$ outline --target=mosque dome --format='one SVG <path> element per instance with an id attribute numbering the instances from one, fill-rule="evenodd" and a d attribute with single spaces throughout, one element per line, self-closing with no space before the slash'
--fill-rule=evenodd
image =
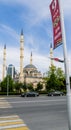
<path id="1" fill-rule="evenodd" d="M 36 69 L 36 68 L 33 64 L 29 64 L 24 67 L 26 69 Z"/>

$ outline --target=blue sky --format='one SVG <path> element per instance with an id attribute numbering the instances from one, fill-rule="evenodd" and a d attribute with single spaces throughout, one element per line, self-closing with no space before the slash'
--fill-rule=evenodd
<path id="1" fill-rule="evenodd" d="M 33 63 L 38 69 L 40 71 L 43 73 L 47 71 L 49 67 L 50 63 L 49 55 L 50 51 L 50 43 L 52 42 L 53 45 L 53 34 L 51 16 L 49 6 L 51 2 L 51 0 L 0 0 L 0 79 L 2 76 L 2 72 L 3 56 L 3 52 L 4 44 L 6 44 L 7 49 L 6 51 L 7 55 L 6 59 L 8 60 L 6 62 L 8 67 L 9 64 L 13 64 L 19 72 L 20 51 L 20 36 L 21 30 L 23 27 L 24 39 L 24 66 L 30 63 L 30 55 L 32 50 L 33 58 Z M 65 27 L 66 39 L 68 56 L 69 66 L 69 73 L 71 76 L 71 66 L 70 68 L 71 62 L 71 21 L 71 2 L 70 0 L 64 1 L 66 0 L 61 0 L 62 6 L 64 13 L 64 19 Z M 63 45 L 60 46 L 54 50 L 54 57 L 57 57 L 63 59 Z M 63 70 L 64 68 L 64 64 L 56 62 L 54 62 L 54 66 L 55 65 L 58 67 L 62 67 Z"/>

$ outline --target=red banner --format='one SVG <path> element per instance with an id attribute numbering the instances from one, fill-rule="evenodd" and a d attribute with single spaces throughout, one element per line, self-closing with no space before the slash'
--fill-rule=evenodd
<path id="1" fill-rule="evenodd" d="M 50 9 L 52 18 L 53 28 L 53 37 L 54 45 L 54 49 L 60 45 L 62 44 L 62 32 L 61 27 L 60 14 L 59 4 L 58 0 L 53 0 L 50 5 Z"/>

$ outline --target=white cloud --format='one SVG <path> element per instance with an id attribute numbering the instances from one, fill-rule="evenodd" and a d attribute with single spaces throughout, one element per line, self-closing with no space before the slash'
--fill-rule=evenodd
<path id="1" fill-rule="evenodd" d="M 18 40 L 19 36 L 14 29 L 4 24 L 0 24 L 0 31 L 4 33 L 5 34 L 7 34 L 7 37 L 9 35 L 15 39 Z"/>

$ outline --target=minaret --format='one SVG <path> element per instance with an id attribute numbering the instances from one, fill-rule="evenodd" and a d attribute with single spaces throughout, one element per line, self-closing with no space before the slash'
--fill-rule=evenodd
<path id="1" fill-rule="evenodd" d="M 5 78 L 6 74 L 6 45 L 4 45 L 3 58 L 3 71 L 2 76 L 2 80 Z"/>
<path id="2" fill-rule="evenodd" d="M 24 53 L 24 41 L 23 30 L 21 30 L 20 43 L 20 73 L 19 82 L 23 83 L 24 81 L 24 75 L 23 70 L 24 64 L 23 66 Z"/>
<path id="3" fill-rule="evenodd" d="M 32 53 L 31 51 L 30 63 L 31 65 L 32 63 Z"/>
<path id="4" fill-rule="evenodd" d="M 52 61 L 53 56 L 53 52 L 52 43 L 50 45 L 50 54 L 51 66 L 53 66 L 53 59 Z"/>

